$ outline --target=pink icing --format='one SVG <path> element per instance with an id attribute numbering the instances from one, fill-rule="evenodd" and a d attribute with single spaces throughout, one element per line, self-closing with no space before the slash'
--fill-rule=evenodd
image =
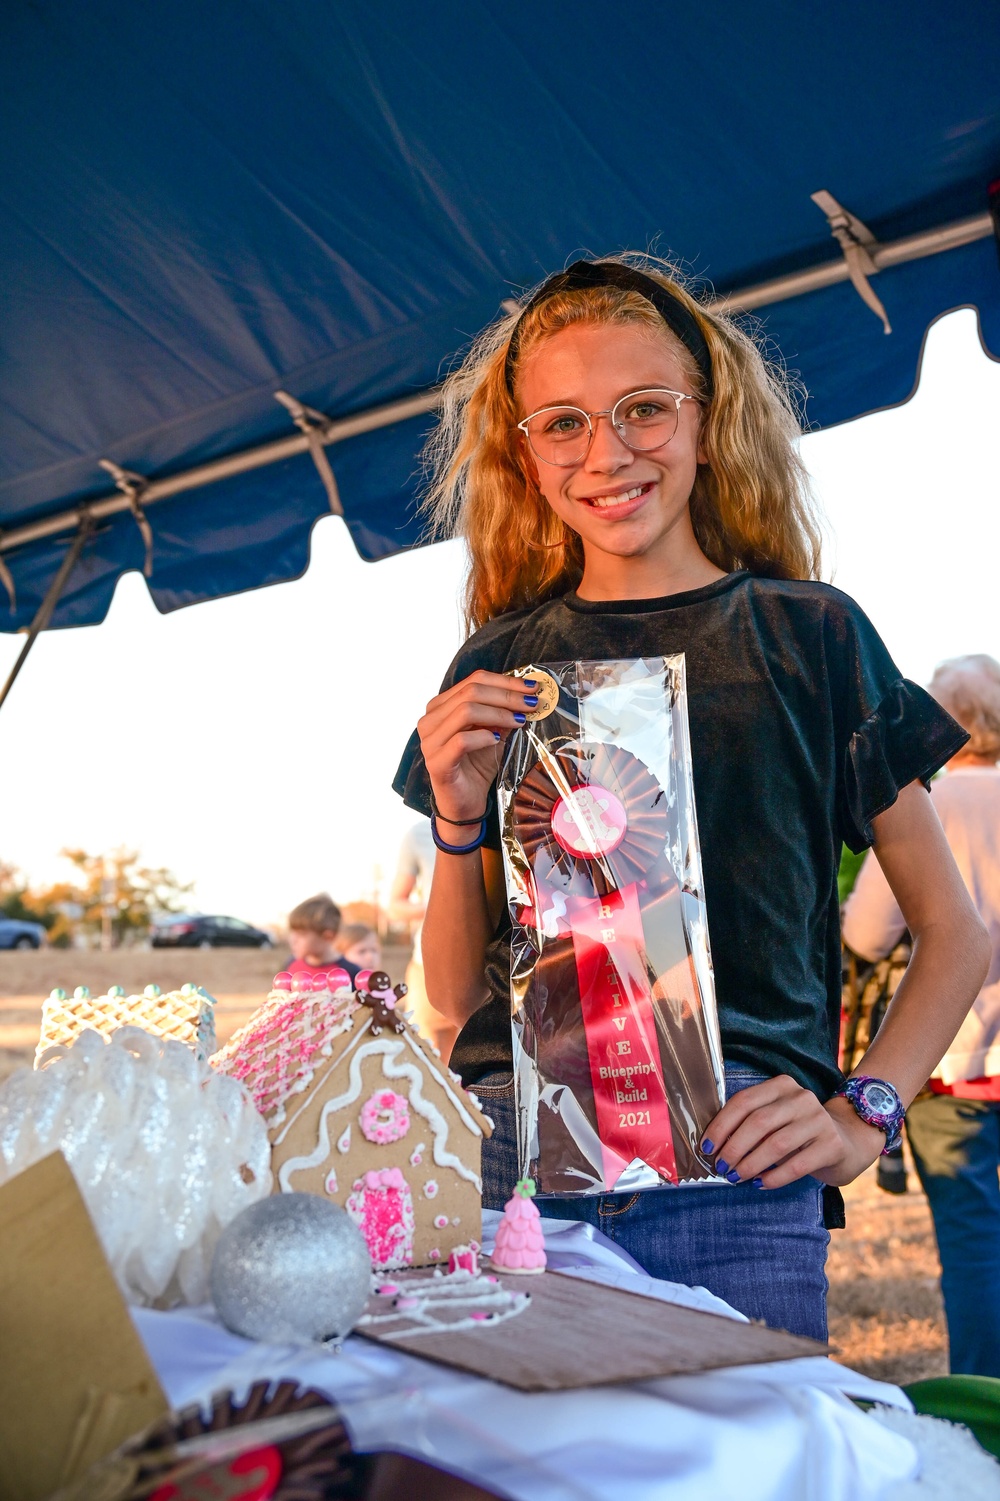
<path id="1" fill-rule="evenodd" d="M 446 1228 L 448 1223 L 447 1217 L 443 1215 L 439 1215 L 435 1217 L 433 1221 L 435 1228 L 442 1229 Z"/>
<path id="2" fill-rule="evenodd" d="M 413 1260 L 414 1214 L 410 1189 L 399 1169 L 368 1170 L 361 1179 L 356 1180 L 345 1207 L 364 1235 L 374 1268 L 379 1269 L 411 1265 Z"/>
<path id="3" fill-rule="evenodd" d="M 409 1104 L 406 1098 L 390 1090 L 381 1090 L 372 1095 L 363 1105 L 360 1116 L 361 1129 L 366 1139 L 376 1144 L 387 1144 L 400 1139 L 410 1130 Z"/>
<path id="4" fill-rule="evenodd" d="M 329 1052 L 333 1039 L 343 1032 L 358 1004 L 350 997 L 331 1006 L 298 989 L 290 995 L 283 987 L 286 980 L 291 984 L 293 976 L 278 975 L 274 994 L 238 1034 L 212 1058 L 212 1068 L 246 1083 L 258 1110 L 269 1119 L 291 1096 L 309 1083 L 318 1059 Z"/>
<path id="5" fill-rule="evenodd" d="M 439 1260 L 441 1256 L 440 1250 L 435 1248 L 429 1251 L 429 1260 Z"/>

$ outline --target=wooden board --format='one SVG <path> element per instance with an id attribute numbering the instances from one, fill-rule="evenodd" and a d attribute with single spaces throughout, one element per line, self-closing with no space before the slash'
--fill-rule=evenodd
<path id="1" fill-rule="evenodd" d="M 388 1328 L 356 1329 L 357 1334 L 432 1360 L 527 1391 L 553 1391 L 644 1380 L 743 1365 L 827 1354 L 828 1347 L 814 1340 L 696 1310 L 567 1275 L 547 1272 L 531 1277 L 501 1274 L 500 1280 L 507 1291 L 531 1294 L 531 1305 L 524 1313 L 494 1326 L 408 1337 Z M 408 1278 L 427 1274 L 395 1273 L 393 1280 L 402 1288 Z M 370 1312 L 385 1312 L 384 1300 L 371 1300 Z"/>

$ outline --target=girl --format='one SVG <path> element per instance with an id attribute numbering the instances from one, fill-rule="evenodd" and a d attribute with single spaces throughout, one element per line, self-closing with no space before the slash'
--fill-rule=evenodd
<path id="1" fill-rule="evenodd" d="M 410 806 L 431 815 L 439 853 L 422 937 L 428 988 L 437 1008 L 463 1026 L 451 1062 L 498 1123 L 484 1150 L 484 1205 L 500 1208 L 517 1178 L 511 1063 L 508 926 L 493 788 L 502 743 L 533 705 L 532 683 L 504 675 L 525 663 L 686 653 L 690 738 L 728 1101 L 706 1129 L 703 1147 L 731 1184 L 545 1200 L 544 1213 L 593 1222 L 656 1277 L 705 1286 L 751 1317 L 822 1339 L 827 1331 L 823 1186 L 848 1183 L 875 1160 L 954 1035 L 985 976 L 989 947 L 922 784 L 963 744 L 964 731 L 919 688 L 903 680 L 866 617 L 848 597 L 816 581 L 819 549 L 788 396 L 751 341 L 723 316 L 708 311 L 659 265 L 633 257 L 579 263 L 549 279 L 522 309 L 486 332 L 447 385 L 431 501 L 439 528 L 464 535 L 470 554 L 466 612 L 472 629 L 405 753 L 395 784 Z M 914 940 L 914 960 L 849 1091 L 836 1065 L 840 1003 L 840 945 L 836 874 L 842 840 L 857 850 L 873 844 Z"/>

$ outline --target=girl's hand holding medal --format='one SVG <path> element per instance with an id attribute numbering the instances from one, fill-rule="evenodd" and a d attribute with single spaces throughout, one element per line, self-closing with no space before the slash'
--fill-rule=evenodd
<path id="1" fill-rule="evenodd" d="M 514 728 L 524 723 L 529 712 L 537 706 L 536 681 L 479 670 L 431 700 L 418 724 L 418 734 L 438 814 L 445 836 L 468 834 L 468 823 L 483 816 L 498 769 L 498 746 Z"/>

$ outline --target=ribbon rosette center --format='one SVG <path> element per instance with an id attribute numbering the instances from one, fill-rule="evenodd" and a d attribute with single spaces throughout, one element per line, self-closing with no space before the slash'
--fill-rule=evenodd
<path id="1" fill-rule="evenodd" d="M 626 812 L 620 800 L 609 790 L 598 784 L 581 784 L 571 788 L 568 796 L 558 798 L 551 814 L 551 826 L 554 837 L 562 849 L 572 855 L 587 859 L 611 853 L 622 842 L 628 827 Z"/>

